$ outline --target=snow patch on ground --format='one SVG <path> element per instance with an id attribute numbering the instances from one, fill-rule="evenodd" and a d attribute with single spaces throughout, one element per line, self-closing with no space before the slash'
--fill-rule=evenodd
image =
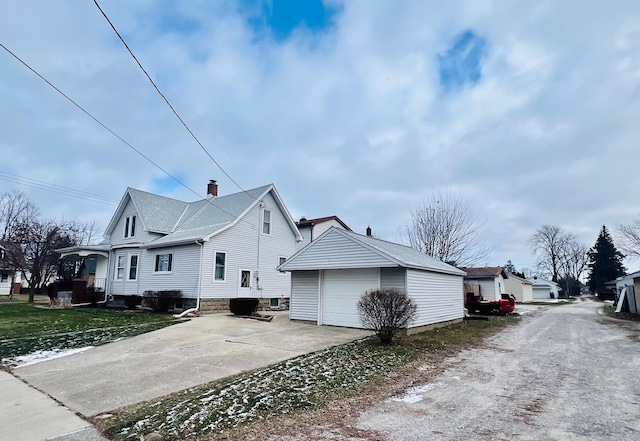
<path id="1" fill-rule="evenodd" d="M 95 346 L 87 346 L 87 347 L 63 350 L 59 349 L 37 351 L 27 355 L 14 357 L 14 358 L 3 359 L 2 362 L 7 363 L 14 368 L 26 367 L 38 363 L 74 354 L 83 352 L 94 347 Z"/>
<path id="2" fill-rule="evenodd" d="M 420 386 L 415 387 L 408 389 L 404 396 L 398 397 L 392 397 L 386 401 L 403 402 L 410 404 L 414 404 L 423 400 L 425 398 L 420 394 L 422 394 L 436 387 L 441 387 L 441 383 L 435 383 L 433 384 L 427 384 Z"/>

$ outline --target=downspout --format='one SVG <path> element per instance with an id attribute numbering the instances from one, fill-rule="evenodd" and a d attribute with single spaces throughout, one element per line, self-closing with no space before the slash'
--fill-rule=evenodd
<path id="1" fill-rule="evenodd" d="M 201 299 L 202 282 L 203 262 L 204 247 L 203 243 L 198 240 L 194 242 L 200 246 L 200 264 L 198 280 L 198 286 L 196 307 L 188 309 L 179 314 L 173 315 L 174 318 L 182 318 L 190 314 L 196 314 L 199 312 Z"/>

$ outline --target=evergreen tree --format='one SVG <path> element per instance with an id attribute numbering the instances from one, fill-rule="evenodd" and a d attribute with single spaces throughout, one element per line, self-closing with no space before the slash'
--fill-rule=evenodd
<path id="1" fill-rule="evenodd" d="M 625 274 L 626 270 L 622 264 L 623 254 L 617 250 L 609 233 L 605 226 L 603 226 L 594 246 L 589 250 L 588 255 L 590 260 L 588 265 L 590 269 L 588 282 L 590 291 L 594 292 L 601 287 L 607 282 Z"/>

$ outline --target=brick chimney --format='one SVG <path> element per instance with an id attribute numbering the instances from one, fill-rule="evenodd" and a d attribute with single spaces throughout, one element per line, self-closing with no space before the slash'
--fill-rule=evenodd
<path id="1" fill-rule="evenodd" d="M 217 197 L 218 195 L 218 186 L 217 181 L 213 180 L 210 180 L 207 186 L 207 197 L 211 196 L 212 197 Z"/>
<path id="2" fill-rule="evenodd" d="M 372 229 L 368 226 L 366 230 L 366 236 L 371 237 L 372 235 Z"/>

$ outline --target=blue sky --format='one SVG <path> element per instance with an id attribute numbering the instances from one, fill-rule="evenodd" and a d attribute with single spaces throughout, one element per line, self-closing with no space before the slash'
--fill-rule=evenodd
<path id="1" fill-rule="evenodd" d="M 265 2 L 253 0 L 130 2 L 122 0 L 101 4 L 143 64 L 216 160 L 246 189 L 274 182 L 294 217 L 337 215 L 355 230 L 363 233 L 368 225 L 381 237 L 397 241 L 398 229 L 409 222 L 411 209 L 432 193 L 449 189 L 461 193 L 484 224 L 493 251 L 486 264 L 495 265 L 511 260 L 518 267 L 533 267 L 534 258 L 526 245 L 527 238 L 542 224 L 558 225 L 592 245 L 603 223 L 611 228 L 639 214 L 640 164 L 640 91 L 640 3 L 618 0 L 584 9 L 582 1 L 512 3 L 440 2 L 423 0 L 281 1 Z M 184 130 L 126 52 L 92 2 L 67 2 L 60 0 L 6 1 L 0 19 L 0 41 L 111 127 L 116 132 L 203 197 L 209 179 L 218 179 L 221 195 L 238 191 Z M 3 51 L 0 55 L 0 153 L 5 160 L 0 169 L 45 182 L 77 188 L 119 201 L 127 186 L 190 201 L 197 197 L 175 183 L 53 92 Z M 0 192 L 17 186 L 28 193 L 46 217 L 75 217 L 107 226 L 114 207 L 3 181 Z"/>

